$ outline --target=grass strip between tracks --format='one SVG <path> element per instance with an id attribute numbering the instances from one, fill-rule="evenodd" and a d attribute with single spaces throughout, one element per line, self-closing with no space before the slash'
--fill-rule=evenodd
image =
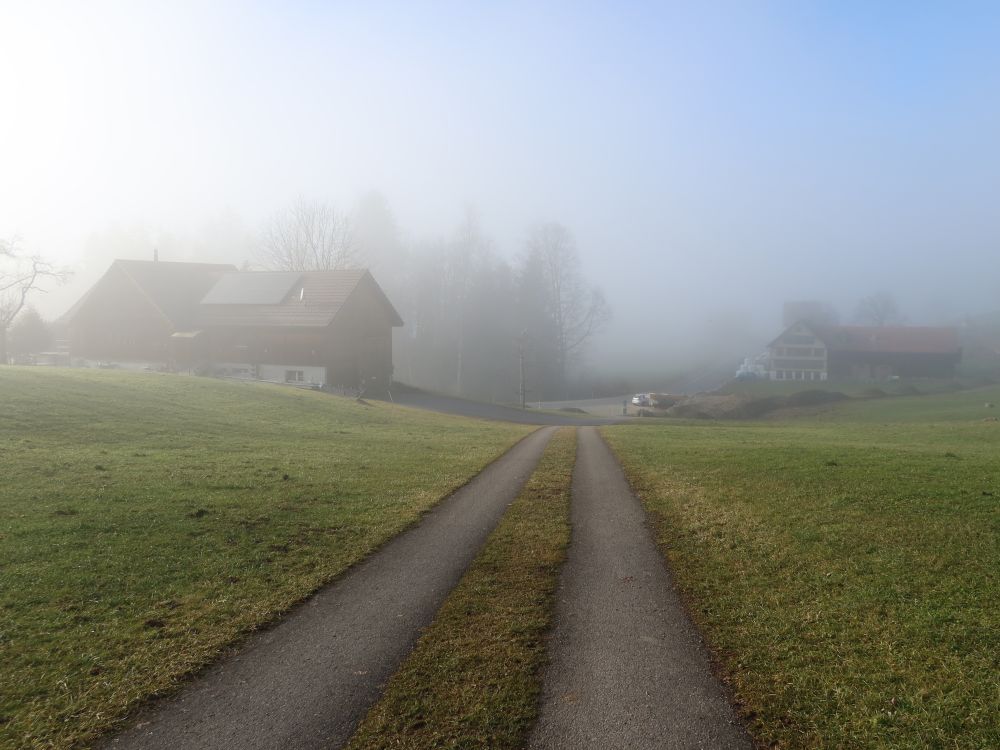
<path id="1" fill-rule="evenodd" d="M 451 594 L 408 658 L 389 683 L 381 700 L 373 707 L 348 746 L 348 750 L 381 750 L 385 748 L 520 748 L 536 716 L 542 666 L 545 658 L 544 637 L 550 625 L 558 576 L 570 538 L 569 511 L 571 479 L 576 449 L 575 428 L 563 428 L 554 436 L 536 470 L 456 589 Z"/>

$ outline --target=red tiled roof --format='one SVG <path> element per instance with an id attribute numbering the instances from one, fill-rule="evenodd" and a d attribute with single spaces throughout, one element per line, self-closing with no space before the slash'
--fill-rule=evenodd
<path id="1" fill-rule="evenodd" d="M 953 328 L 896 326 L 890 327 L 839 326 L 813 327 L 814 331 L 830 351 L 923 354 L 954 354 L 960 351 L 960 342 L 957 330 Z"/>

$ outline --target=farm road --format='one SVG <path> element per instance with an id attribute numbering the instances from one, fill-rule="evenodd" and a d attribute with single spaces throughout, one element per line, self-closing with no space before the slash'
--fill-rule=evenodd
<path id="1" fill-rule="evenodd" d="M 395 394 L 394 403 L 414 408 L 474 418 L 538 425 L 571 426 L 614 424 L 631 421 L 620 416 L 616 418 L 601 417 L 590 414 L 550 414 L 531 409 L 524 410 L 502 405 L 475 401 L 420 391 Z"/>
<path id="2" fill-rule="evenodd" d="M 338 747 L 345 743 L 381 691 L 381 687 L 412 648 L 423 627 L 427 626 L 535 467 L 554 429 L 544 428 L 528 436 L 469 483 L 428 513 L 418 525 L 397 537 L 359 565 L 289 614 L 278 626 L 254 636 L 239 652 L 219 663 L 172 698 L 155 706 L 132 728 L 107 743 L 108 748 L 239 750 Z"/>
<path id="3" fill-rule="evenodd" d="M 549 648 L 550 664 L 545 676 L 541 714 L 529 744 L 534 750 L 626 749 L 749 748 L 753 745 L 734 712 L 720 683 L 712 675 L 709 659 L 672 586 L 667 568 L 651 537 L 643 508 L 630 490 L 617 460 L 594 428 L 581 428 L 572 488 L 572 538 L 557 597 L 556 621 Z"/>

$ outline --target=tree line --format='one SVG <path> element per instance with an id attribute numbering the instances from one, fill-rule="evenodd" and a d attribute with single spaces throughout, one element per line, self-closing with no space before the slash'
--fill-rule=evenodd
<path id="1" fill-rule="evenodd" d="M 241 243 L 256 261 L 244 263 L 244 268 L 301 271 L 369 267 L 406 323 L 394 336 L 395 378 L 407 384 L 459 396 L 504 402 L 564 398 L 576 368 L 596 334 L 611 315 L 603 294 L 584 277 L 574 236 L 568 228 L 552 221 L 531 228 L 510 259 L 504 258 L 470 209 L 451 233 L 434 241 L 406 241 L 385 198 L 375 192 L 362 199 L 352 213 L 327 203 L 298 199 L 261 226 L 250 248 Z M 53 330 L 30 305 L 30 297 L 43 291 L 46 282 L 59 283 L 66 274 L 37 255 L 22 251 L 17 240 L 0 241 L 0 362 L 54 347 Z M 124 252 L 134 252 L 135 237 L 130 237 Z M 212 252 L 208 245 L 197 254 Z"/>
<path id="2" fill-rule="evenodd" d="M 406 323 L 394 340 L 395 378 L 410 385 L 465 397 L 503 402 L 565 398 L 575 369 L 595 335 L 610 318 L 610 309 L 601 291 L 584 277 L 574 236 L 568 228 L 553 221 L 532 227 L 512 260 L 504 258 L 483 231 L 474 212 L 468 211 L 454 231 L 439 241 L 406 243 L 384 198 L 377 194 L 366 197 L 350 217 L 326 204 L 300 200 L 274 217 L 261 233 L 260 265 L 277 270 L 302 270 L 369 266 Z"/>

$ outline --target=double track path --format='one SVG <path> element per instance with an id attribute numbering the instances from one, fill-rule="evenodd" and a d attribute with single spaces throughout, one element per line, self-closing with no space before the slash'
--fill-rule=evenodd
<path id="1" fill-rule="evenodd" d="M 105 743 L 110 749 L 329 749 L 343 746 L 457 582 L 534 469 L 555 428 L 545 427 L 531 434 L 408 530 L 289 614 L 280 624 L 251 638 L 238 652 L 214 666 L 174 697 L 155 704 L 131 728 Z M 618 462 L 593 427 L 581 427 L 572 492 L 572 540 L 559 592 L 540 716 L 530 740 L 531 747 L 608 750 L 618 748 L 749 748 L 752 744 L 710 668 L 710 661 L 671 584 L 669 574 L 646 526 L 644 510 L 629 489 Z"/>

